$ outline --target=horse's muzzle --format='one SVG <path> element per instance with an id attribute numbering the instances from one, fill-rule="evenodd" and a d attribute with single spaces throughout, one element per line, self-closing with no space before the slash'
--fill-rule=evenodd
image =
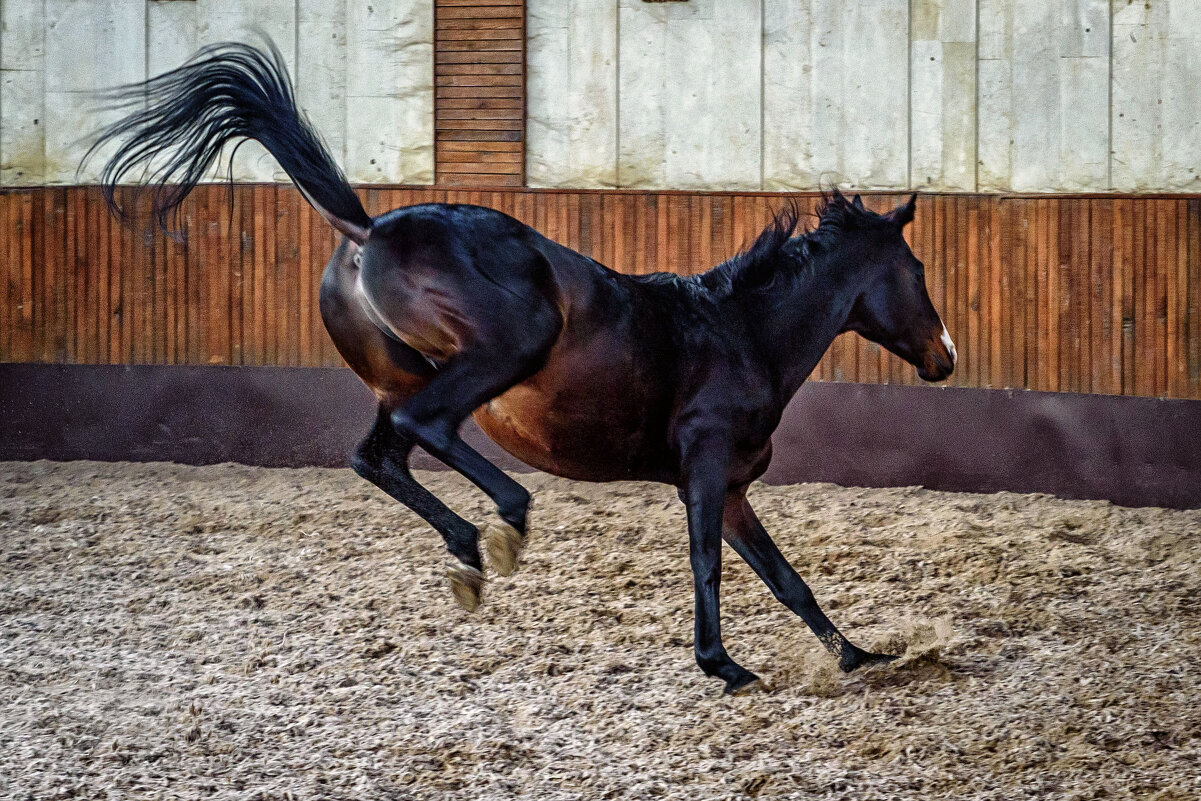
<path id="1" fill-rule="evenodd" d="M 935 382 L 944 380 L 952 374 L 957 362 L 957 350 L 944 325 L 939 339 L 928 344 L 921 364 L 918 368 L 918 376 L 925 381 Z"/>

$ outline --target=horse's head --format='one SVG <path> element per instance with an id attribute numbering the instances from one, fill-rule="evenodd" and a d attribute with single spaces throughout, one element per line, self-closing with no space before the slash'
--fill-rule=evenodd
<path id="1" fill-rule="evenodd" d="M 913 220 L 916 201 L 916 194 L 906 203 L 882 216 L 865 210 L 859 196 L 848 202 L 835 191 L 834 202 L 848 204 L 856 215 L 855 259 L 864 271 L 865 277 L 844 330 L 853 331 L 878 344 L 917 367 L 919 376 L 928 382 L 946 379 L 953 371 L 957 358 L 955 346 L 930 299 L 925 284 L 923 265 L 913 254 L 903 236 L 903 227 Z"/>

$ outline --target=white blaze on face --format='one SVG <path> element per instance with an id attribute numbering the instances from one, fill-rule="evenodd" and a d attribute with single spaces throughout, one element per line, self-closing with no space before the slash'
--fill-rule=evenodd
<path id="1" fill-rule="evenodd" d="M 940 338 L 950 355 L 953 365 L 957 364 L 957 350 L 944 324 L 941 336 Z"/>

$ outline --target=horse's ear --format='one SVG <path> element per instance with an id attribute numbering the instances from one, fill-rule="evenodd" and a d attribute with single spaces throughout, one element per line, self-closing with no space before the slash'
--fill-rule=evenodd
<path id="1" fill-rule="evenodd" d="M 906 203 L 895 209 L 887 215 L 888 219 L 899 227 L 903 227 L 913 221 L 916 204 L 917 195 L 915 192 Z"/>
<path id="2" fill-rule="evenodd" d="M 866 211 L 860 194 L 856 194 L 852 200 L 852 204 L 854 208 L 860 211 Z"/>

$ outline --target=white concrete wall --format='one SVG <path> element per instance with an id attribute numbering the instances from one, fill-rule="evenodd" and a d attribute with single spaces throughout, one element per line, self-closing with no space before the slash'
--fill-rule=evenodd
<path id="1" fill-rule="evenodd" d="M 95 89 L 141 80 L 179 65 L 201 45 L 224 40 L 253 41 L 252 26 L 266 31 L 281 49 L 295 82 L 298 98 L 353 182 L 416 183 L 433 182 L 433 0 L 91 0 L 0 0 L 0 185 L 59 184 L 94 181 L 104 159 L 94 159 L 85 173 L 75 174 L 91 133 L 114 116 L 96 111 Z M 255 181 L 286 180 L 276 164 L 256 142 L 240 147 L 233 167 L 236 179 Z"/>
<path id="2" fill-rule="evenodd" d="M 979 191 L 1201 191 L 1201 0 L 766 0 L 689 0 L 683 3 L 645 3 L 640 0 L 529 0 L 527 176 L 533 186 L 749 189 L 802 189 L 836 181 L 855 188 Z M 88 134 L 112 116 L 95 110 L 90 91 L 171 69 L 204 43 L 247 36 L 252 24 L 265 29 L 283 50 L 304 106 L 350 176 L 356 182 L 427 183 L 433 180 L 432 0 L 0 0 L 0 186 L 93 181 L 100 159 L 83 175 L 75 174 Z M 246 146 L 238 154 L 234 174 L 241 180 L 283 180 L 277 166 L 259 147 Z"/>
<path id="3" fill-rule="evenodd" d="M 645 3 L 640 0 L 529 0 L 528 178 L 535 186 L 745 189 L 809 189 L 833 182 L 857 188 L 1004 192 L 1201 191 L 1201 0 L 854 0 L 689 0 L 685 3 Z"/>

